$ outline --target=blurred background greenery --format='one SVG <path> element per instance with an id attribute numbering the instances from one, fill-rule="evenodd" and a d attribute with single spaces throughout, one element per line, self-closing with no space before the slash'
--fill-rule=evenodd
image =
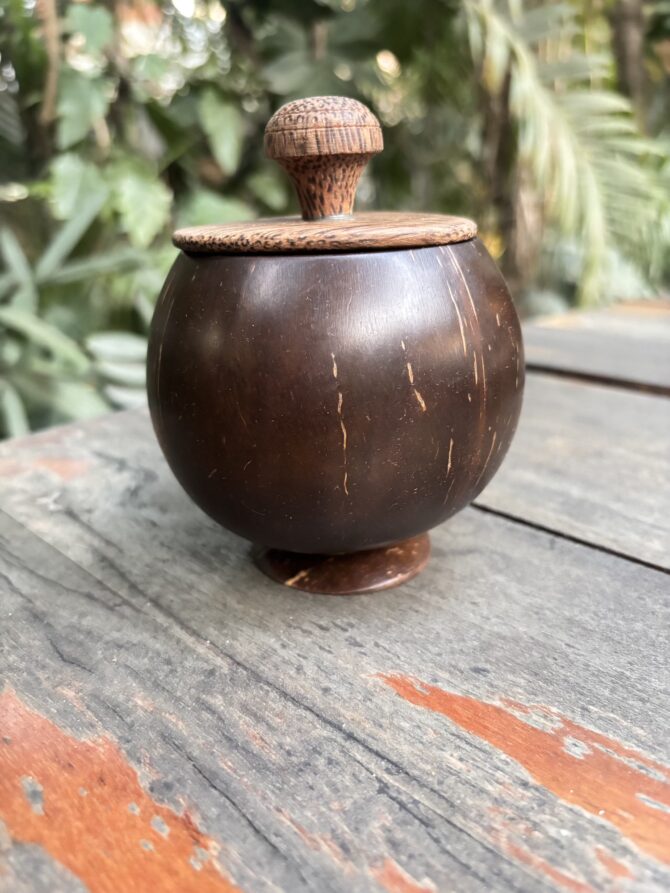
<path id="1" fill-rule="evenodd" d="M 522 313 L 547 312 L 577 305 L 659 294 L 670 279 L 670 2 L 599 0 L 560 3 L 547 0 L 248 0 L 3 0 L 0 16 L 0 437 L 143 402 L 146 334 L 154 302 L 174 255 L 169 233 L 176 226 L 249 219 L 259 215 L 294 213 L 297 205 L 280 170 L 262 156 L 262 130 L 273 110 L 292 97 L 344 93 L 369 103 L 384 125 L 386 149 L 370 166 L 359 188 L 357 208 L 422 209 L 476 217 L 484 240 L 505 273 Z"/>

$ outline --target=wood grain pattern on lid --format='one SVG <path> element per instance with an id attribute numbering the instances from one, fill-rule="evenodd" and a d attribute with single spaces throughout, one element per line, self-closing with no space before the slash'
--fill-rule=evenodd
<path id="1" fill-rule="evenodd" d="M 285 253 L 380 250 L 437 246 L 466 241 L 477 237 L 477 224 L 466 218 L 446 215 L 403 212 L 368 212 L 348 217 L 307 222 L 297 217 L 267 218 L 249 222 L 194 227 L 177 230 L 173 235 L 173 244 L 188 253 L 216 254 Z"/>

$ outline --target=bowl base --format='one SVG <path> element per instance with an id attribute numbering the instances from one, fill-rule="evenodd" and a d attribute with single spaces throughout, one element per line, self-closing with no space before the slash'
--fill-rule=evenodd
<path id="1" fill-rule="evenodd" d="M 272 579 L 284 585 L 307 592 L 336 595 L 350 595 L 376 592 L 397 586 L 411 579 L 423 570 L 430 556 L 430 541 L 428 533 L 395 543 L 385 547 L 339 555 L 320 555 L 297 553 L 275 549 L 257 548 L 254 552 L 254 560 L 259 569 Z"/>

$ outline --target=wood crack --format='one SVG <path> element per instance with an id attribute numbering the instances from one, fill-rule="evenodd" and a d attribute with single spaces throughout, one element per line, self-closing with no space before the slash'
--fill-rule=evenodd
<path id="1" fill-rule="evenodd" d="M 442 853 L 453 860 L 466 872 L 489 888 L 491 882 L 489 878 L 485 878 L 470 865 L 444 846 L 442 841 L 435 835 L 435 826 L 414 810 L 398 796 L 394 796 L 387 781 L 382 781 L 379 786 L 380 792 L 386 796 L 404 812 L 408 814 L 423 827 L 427 835 Z M 476 837 L 430 805 L 424 801 L 418 799 L 399 785 L 394 786 L 411 798 L 415 804 L 435 814 L 450 827 L 466 837 L 477 845 L 481 846 L 497 860 L 503 861 L 515 870 L 519 869 L 518 864 L 495 848 Z M 512 885 L 507 878 L 505 882 L 505 890 L 517 893 L 524 893 L 523 889 Z M 536 876 L 524 870 L 524 873 L 536 880 Z"/>
<path id="2" fill-rule="evenodd" d="M 471 503 L 471 507 L 477 510 L 552 536 L 632 563 L 670 576 L 670 569 L 664 567 L 655 563 L 582 538 L 568 533 L 494 508 L 476 501 Z"/>
<path id="3" fill-rule="evenodd" d="M 616 379 L 595 373 L 583 372 L 559 368 L 531 361 L 526 361 L 525 367 L 528 372 L 599 385 L 620 390 L 639 392 L 657 396 L 670 397 L 670 386 L 649 382 L 639 382 L 624 378 Z"/>
<path id="4" fill-rule="evenodd" d="M 74 667 L 92 675 L 94 670 L 72 657 L 67 656 L 56 642 L 54 638 L 55 629 L 45 618 L 43 614 L 36 610 L 32 606 L 25 609 L 28 614 L 36 621 L 37 628 L 41 630 L 44 637 L 61 662 L 66 665 Z"/>
<path id="5" fill-rule="evenodd" d="M 88 591 L 66 586 L 62 583 L 38 572 L 35 568 L 16 561 L 12 555 L 7 551 L 6 547 L 1 547 L 0 553 L 6 563 L 61 591 L 80 596 L 93 602 L 108 611 L 113 611 L 125 605 L 137 612 L 141 610 L 94 575 L 88 574 L 93 578 L 107 591 L 118 598 L 119 602 L 107 602 Z M 33 604 L 23 592 L 18 591 L 6 575 L 0 573 L 0 577 L 7 581 L 13 592 Z M 14 522 L 20 526 L 32 536 L 36 535 L 26 529 L 19 521 Z M 55 548 L 39 537 L 41 543 L 51 549 Z M 64 554 L 56 549 L 59 555 Z M 4 514 L 1 509 L 0 513 Z"/>
<path id="6" fill-rule="evenodd" d="M 221 796 L 245 822 L 254 833 L 261 839 L 285 862 L 287 857 L 282 851 L 252 819 L 245 813 L 228 792 L 223 789 L 202 766 L 200 766 L 189 752 L 173 738 L 162 731 L 159 736 L 167 745 L 181 756 L 207 785 Z"/>

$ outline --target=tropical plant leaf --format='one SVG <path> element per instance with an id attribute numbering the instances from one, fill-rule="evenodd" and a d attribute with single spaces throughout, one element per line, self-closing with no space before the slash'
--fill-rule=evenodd
<path id="1" fill-rule="evenodd" d="M 147 262 L 147 253 L 127 247 L 107 253 L 102 253 L 80 260 L 70 261 L 52 273 L 49 279 L 50 284 L 69 284 L 77 282 L 88 281 L 97 277 L 125 272 L 140 267 Z"/>
<path id="2" fill-rule="evenodd" d="M 16 280 L 14 276 L 11 272 L 0 274 L 0 302 L 14 289 L 16 288 Z"/>
<path id="3" fill-rule="evenodd" d="M 121 409 L 133 409 L 145 407 L 147 403 L 146 392 L 142 389 L 109 384 L 103 388 L 103 392 L 112 404 Z"/>
<path id="4" fill-rule="evenodd" d="M 54 274 L 78 243 L 100 211 L 106 200 L 107 194 L 106 190 L 94 192 L 82 199 L 75 215 L 60 228 L 39 260 L 35 268 L 35 278 L 39 283 L 49 279 Z"/>
<path id="5" fill-rule="evenodd" d="M 69 68 L 63 72 L 59 81 L 59 94 L 57 106 L 58 121 L 57 132 L 57 143 L 61 150 L 69 148 L 87 136 L 95 122 L 105 117 L 109 103 L 109 90 L 107 82 L 101 79 L 89 78 Z"/>
<path id="6" fill-rule="evenodd" d="M 587 54 L 575 52 L 570 54 L 567 58 L 548 61 L 538 58 L 538 75 L 544 84 L 552 85 L 557 83 L 564 84 L 575 81 L 581 84 L 590 80 L 605 78 L 611 67 L 611 61 L 608 55 L 604 53 L 595 53 Z"/>
<path id="7" fill-rule="evenodd" d="M 209 190 L 199 189 L 191 195 L 178 211 L 177 219 L 179 226 L 194 226 L 214 224 L 235 221 L 252 220 L 256 215 L 255 210 L 247 204 L 237 199 L 221 196 Z"/>
<path id="8" fill-rule="evenodd" d="M 6 380 L 0 379 L 0 431 L 11 437 L 26 435 L 31 430 L 26 410 L 22 400 L 15 388 Z"/>
<path id="9" fill-rule="evenodd" d="M 139 162 L 128 161 L 116 166 L 113 175 L 114 204 L 120 216 L 121 224 L 133 245 L 139 248 L 146 248 L 166 224 L 169 219 L 172 200 L 172 192 L 150 167 Z"/>
<path id="10" fill-rule="evenodd" d="M 59 220 L 68 220 L 72 218 L 83 201 L 99 194 L 104 196 L 108 195 L 109 190 L 98 168 L 93 164 L 84 160 L 80 155 L 73 153 L 66 153 L 56 157 L 51 165 L 52 204 L 54 216 Z"/>
<path id="11" fill-rule="evenodd" d="M 237 105 L 224 99 L 213 89 L 209 88 L 202 93 L 198 102 L 198 111 L 202 127 L 207 136 L 213 154 L 224 173 L 230 175 L 236 171 L 240 160 L 244 135 L 244 121 Z"/>
<path id="12" fill-rule="evenodd" d="M 518 126 L 519 162 L 532 170 L 538 191 L 543 195 L 549 218 L 559 223 L 564 232 L 578 238 L 584 248 L 580 293 L 583 302 L 593 302 L 603 296 L 602 286 L 608 251 L 618 244 L 641 256 L 653 250 L 655 220 L 667 213 L 668 203 L 651 168 L 640 163 L 653 152 L 653 145 L 638 133 L 628 101 L 617 93 L 592 88 L 580 78 L 567 82 L 562 90 L 554 90 L 546 78 L 547 73 L 524 37 L 524 22 L 530 14 L 534 20 L 530 31 L 537 37 L 542 9 L 550 21 L 556 18 L 556 10 L 544 5 L 524 14 L 512 14 L 508 5 L 490 0 L 465 0 L 464 7 L 474 48 L 480 52 L 484 85 L 494 95 L 501 89 L 500 59 L 507 55 L 507 73 L 510 83 L 510 108 Z M 568 36 L 576 24 L 576 7 L 563 7 L 560 18 Z M 635 199 L 624 217 L 618 197 L 622 193 Z M 562 32 L 552 36 L 563 39 Z"/>
<path id="13" fill-rule="evenodd" d="M 93 334 L 86 339 L 86 346 L 90 353 L 100 362 L 106 362 L 111 364 L 144 363 L 146 358 L 147 346 L 147 339 L 139 335 L 122 331 L 107 331 Z"/>
<path id="14" fill-rule="evenodd" d="M 33 345 L 47 350 L 52 356 L 74 372 L 79 373 L 87 372 L 90 367 L 90 362 L 87 356 L 79 347 L 75 341 L 56 328 L 32 313 L 11 304 L 0 306 L 0 325 L 22 336 Z"/>
<path id="15" fill-rule="evenodd" d="M 288 191 L 286 179 L 276 167 L 272 168 L 265 168 L 253 174 L 248 178 L 247 183 L 255 198 L 274 211 L 281 211 L 286 207 L 288 199 Z"/>
<path id="16" fill-rule="evenodd" d="M 52 423 L 61 420 L 80 420 L 97 416 L 109 411 L 111 405 L 95 388 L 90 382 L 28 374 L 27 371 L 13 374 L 13 383 L 26 404 L 46 408 L 52 415 Z"/>
<path id="17" fill-rule="evenodd" d="M 12 304 L 29 312 L 35 309 L 37 304 L 37 292 L 30 264 L 17 238 L 9 228 L 5 227 L 0 232 L 0 253 L 11 276 L 11 282 L 8 282 L 8 292 L 14 287 L 14 293 L 12 299 Z"/>
<path id="18" fill-rule="evenodd" d="M 146 367 L 144 363 L 99 362 L 96 365 L 96 371 L 99 377 L 112 384 L 124 386 L 130 388 L 144 389 L 146 381 Z"/>
<path id="19" fill-rule="evenodd" d="M 87 51 L 94 53 L 99 52 L 112 42 L 114 35 L 113 18 L 109 11 L 101 6 L 93 5 L 74 4 L 69 6 L 64 22 L 64 30 L 72 34 L 79 34 L 83 36 Z"/>
<path id="20" fill-rule="evenodd" d="M 510 9 L 509 16 L 523 41 L 533 47 L 544 40 L 555 37 L 559 32 L 564 39 L 575 34 L 574 8 L 570 3 L 562 2 L 553 2 L 539 5 L 534 8 L 524 9 L 520 4 L 517 10 Z M 504 9 L 504 2 L 499 5 L 499 9 Z"/>
<path id="21" fill-rule="evenodd" d="M 0 93 L 0 138 L 6 141 L 11 145 L 17 147 L 21 146 L 25 137 L 24 129 L 22 124 L 16 96 L 12 95 L 7 89 Z"/>

